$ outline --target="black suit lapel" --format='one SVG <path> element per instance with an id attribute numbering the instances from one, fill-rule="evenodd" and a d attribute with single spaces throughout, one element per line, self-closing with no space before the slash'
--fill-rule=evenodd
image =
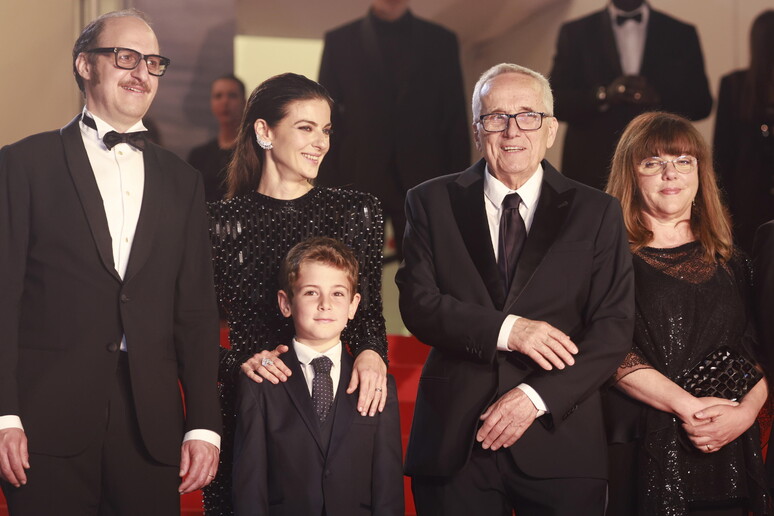
<path id="1" fill-rule="evenodd" d="M 649 14 L 648 25 L 646 29 L 645 43 L 640 73 L 640 75 L 651 77 L 660 75 L 657 72 L 660 66 L 660 60 L 663 53 L 663 48 L 660 48 L 664 31 L 662 24 L 663 19 L 661 13 L 651 9 Z"/>
<path id="2" fill-rule="evenodd" d="M 164 183 L 165 178 L 159 162 L 155 147 L 149 143 L 143 153 L 144 167 L 144 183 L 142 204 L 126 272 L 124 277 L 126 281 L 130 280 L 142 267 L 146 261 L 152 248 L 154 234 L 158 225 L 165 190 Z"/>
<path id="3" fill-rule="evenodd" d="M 85 213 L 89 226 L 103 264 L 110 274 L 120 281 L 122 281 L 116 270 L 113 259 L 112 242 L 103 201 L 84 145 L 79 126 L 80 115 L 78 115 L 66 126 L 60 132 L 63 142 L 68 168 Z"/>
<path id="4" fill-rule="evenodd" d="M 300 416 L 314 439 L 322 456 L 325 457 L 327 447 L 323 445 L 317 420 L 317 416 L 314 409 L 308 387 L 302 370 L 296 354 L 291 343 L 288 352 L 281 356 L 282 359 L 292 372 L 287 381 L 282 384 L 286 390 Z"/>
<path id="5" fill-rule="evenodd" d="M 341 365 L 340 377 L 336 393 L 336 400 L 334 404 L 333 423 L 327 457 L 332 457 L 342 443 L 346 440 L 348 431 L 351 425 L 353 417 L 358 413 L 357 417 L 371 417 L 369 416 L 360 416 L 357 410 L 357 400 L 359 395 L 358 391 L 350 395 L 346 391 L 348 385 L 351 377 L 353 365 L 353 357 L 342 347 L 340 366 Z"/>
<path id="6" fill-rule="evenodd" d="M 543 160 L 544 176 L 541 192 L 533 221 L 522 254 L 519 259 L 513 281 L 511 285 L 505 305 L 504 311 L 508 312 L 521 294 L 548 251 L 553 244 L 567 217 L 575 195 L 575 189 L 565 189 L 557 184 L 562 178 L 558 172 L 547 162 Z"/>
<path id="7" fill-rule="evenodd" d="M 378 85 L 380 90 L 385 90 L 387 82 L 390 78 L 386 74 L 384 58 L 379 46 L 376 34 L 376 30 L 373 24 L 370 12 L 363 19 L 360 25 L 360 32 L 365 60 L 359 65 L 368 70 L 368 74 L 365 76 L 370 76 L 372 84 Z"/>
<path id="8" fill-rule="evenodd" d="M 596 19 L 596 30 L 594 31 L 599 39 L 599 43 L 596 47 L 600 53 L 599 57 L 605 68 L 612 76 L 611 80 L 622 75 L 621 61 L 612 26 L 612 21 L 610 17 L 609 11 L 605 8 Z"/>
<path id="9" fill-rule="evenodd" d="M 410 17 L 411 25 L 411 31 L 410 36 L 411 40 L 409 57 L 410 61 L 408 77 L 410 80 L 405 81 L 401 84 L 397 84 L 396 105 L 401 105 L 407 98 L 411 94 L 414 83 L 413 79 L 416 75 L 424 72 L 421 67 L 422 60 L 421 55 L 425 48 L 424 33 L 419 28 L 419 21 L 408 11 L 405 16 Z"/>
<path id="10" fill-rule="evenodd" d="M 485 163 L 483 159 L 464 172 L 457 181 L 448 184 L 448 188 L 452 210 L 461 235 L 468 251 L 496 307 L 501 308 L 505 300 L 505 292 L 497 265 L 486 215 L 484 200 L 484 183 Z"/>

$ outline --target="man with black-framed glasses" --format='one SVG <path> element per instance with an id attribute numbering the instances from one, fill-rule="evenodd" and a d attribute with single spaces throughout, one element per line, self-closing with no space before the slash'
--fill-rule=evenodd
<path id="1" fill-rule="evenodd" d="M 405 465 L 419 516 L 511 515 L 514 509 L 519 516 L 603 516 L 607 483 L 606 445 L 598 390 L 623 359 L 631 344 L 634 310 L 632 266 L 620 206 L 613 197 L 564 177 L 543 157 L 556 138 L 557 122 L 553 115 L 553 99 L 547 79 L 538 73 L 518 65 L 503 63 L 484 72 L 475 87 L 472 100 L 474 141 L 483 158 L 467 170 L 428 181 L 408 191 L 406 206 L 408 223 L 404 240 L 404 262 L 397 275 L 401 313 L 407 329 L 432 348 L 422 372 Z"/>
<path id="2" fill-rule="evenodd" d="M 146 140 L 142 120 L 171 61 L 160 55 L 157 38 L 140 11 L 127 10 L 105 14 L 85 27 L 73 48 L 73 72 L 86 101 L 83 111 L 61 130 L 35 135 L 0 149 L 0 470 L 0 481 L 11 515 L 46 514 L 81 516 L 179 515 L 179 494 L 200 488 L 214 477 L 218 462 L 220 420 L 216 389 L 218 330 L 201 175 L 176 156 Z"/>

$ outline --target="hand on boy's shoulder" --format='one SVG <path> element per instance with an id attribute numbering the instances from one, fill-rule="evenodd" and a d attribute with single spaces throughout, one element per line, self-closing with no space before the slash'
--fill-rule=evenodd
<path id="1" fill-rule="evenodd" d="M 292 375 L 291 371 L 278 356 L 287 352 L 290 348 L 286 345 L 279 345 L 273 350 L 264 350 L 255 354 L 241 365 L 241 370 L 245 376 L 257 383 L 262 383 L 264 379 L 274 384 L 287 381 L 288 377 Z"/>

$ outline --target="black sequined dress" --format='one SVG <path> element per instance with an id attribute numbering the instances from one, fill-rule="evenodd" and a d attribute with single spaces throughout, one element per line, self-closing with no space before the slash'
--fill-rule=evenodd
<path id="1" fill-rule="evenodd" d="M 618 379 L 641 368 L 652 367 L 671 379 L 690 369 L 712 351 L 722 346 L 729 346 L 751 357 L 755 356 L 755 336 L 751 321 L 749 296 L 751 273 L 750 260 L 737 252 L 727 264 L 709 263 L 702 260 L 702 248 L 698 242 L 693 242 L 673 249 L 643 248 L 634 255 L 636 314 L 633 349 L 617 372 Z M 615 463 L 611 463 L 611 490 L 628 482 L 637 483 L 629 491 L 635 495 L 638 516 L 685 516 L 690 508 L 737 503 L 747 504 L 750 509 L 764 513 L 771 506 L 765 480 L 757 423 L 749 430 L 717 452 L 706 455 L 695 449 L 688 439 L 677 417 L 616 393 L 617 402 L 608 403 L 606 416 L 610 443 L 638 443 L 630 449 L 637 455 L 630 470 L 623 473 Z"/>
<path id="2" fill-rule="evenodd" d="M 278 274 L 281 261 L 293 245 L 311 236 L 327 236 L 341 240 L 353 250 L 360 264 L 359 285 L 361 301 L 355 317 L 343 331 L 342 340 L 356 356 L 362 349 L 372 349 L 386 360 L 387 354 L 386 330 L 382 313 L 381 288 L 383 234 L 383 217 L 380 205 L 375 197 L 361 192 L 315 187 L 302 197 L 292 200 L 278 200 L 255 192 L 209 204 L 216 289 L 221 305 L 226 310 L 231 350 L 221 349 L 219 377 L 222 412 L 224 425 L 218 476 L 203 492 L 206 516 L 232 515 L 231 492 L 232 449 L 235 426 L 235 383 L 241 364 L 258 351 L 289 343 L 293 335 L 292 322 L 281 315 L 277 306 Z"/>

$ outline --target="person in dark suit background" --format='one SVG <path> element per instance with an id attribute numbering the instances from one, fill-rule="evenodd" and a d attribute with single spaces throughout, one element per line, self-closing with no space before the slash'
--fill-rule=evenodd
<path id="1" fill-rule="evenodd" d="M 394 378 L 388 376 L 386 409 L 372 418 L 359 418 L 357 406 L 358 392 L 346 393 L 346 387 L 355 361 L 342 345 L 341 332 L 356 312 L 361 297 L 357 290 L 358 262 L 352 250 L 340 241 L 326 237 L 314 237 L 295 245 L 283 260 L 280 271 L 278 301 L 281 314 L 293 319 L 295 334 L 282 358 L 293 374 L 282 384 L 256 383 L 244 374 L 240 379 L 239 408 L 235 441 L 233 493 L 235 515 L 303 515 L 352 516 L 359 515 L 404 516 L 402 461 L 397 395 Z"/>
<path id="2" fill-rule="evenodd" d="M 556 100 L 556 117 L 568 123 L 562 157 L 562 171 L 569 177 L 596 188 L 604 189 L 615 145 L 628 122 L 644 111 L 663 110 L 682 115 L 691 120 L 701 120 L 710 114 L 712 101 L 705 72 L 701 48 L 695 28 L 652 8 L 643 0 L 613 0 L 606 8 L 565 24 L 560 29 L 553 66 L 549 76 Z"/>
<path id="3" fill-rule="evenodd" d="M 318 81 L 330 92 L 335 104 L 331 150 L 321 169 L 320 182 L 328 186 L 350 188 L 374 194 L 379 198 L 393 226 L 398 257 L 405 223 L 404 202 L 407 190 L 425 180 L 453 170 L 461 170 L 471 164 L 463 83 L 456 36 L 445 28 L 414 16 L 408 8 L 408 0 L 373 0 L 367 16 L 326 33 Z"/>
<path id="4" fill-rule="evenodd" d="M 735 242 L 747 252 L 751 252 L 754 234 L 758 226 L 774 217 L 774 9 L 760 13 L 753 24 L 750 37 L 750 65 L 748 69 L 735 71 L 721 78 L 714 137 L 714 148 L 721 184 L 726 192 L 734 226 Z"/>
<path id="5" fill-rule="evenodd" d="M 760 344 L 760 348 L 764 354 L 764 366 L 769 374 L 774 364 L 774 219 L 759 227 L 755 233 L 753 249 L 753 261 L 755 273 L 754 291 L 755 297 L 755 304 Z M 769 489 L 774 488 L 774 456 L 769 452 L 766 461 Z M 774 426 L 769 436 L 769 444 L 774 433 Z"/>
<path id="6" fill-rule="evenodd" d="M 191 150 L 186 161 L 202 173 L 204 179 L 205 201 L 210 202 L 223 199 L 227 191 L 225 183 L 227 167 L 232 157 L 236 142 L 240 123 L 246 102 L 245 98 L 246 92 L 244 83 L 231 73 L 217 78 L 212 82 L 210 93 L 210 106 L 213 116 L 217 119 L 219 126 L 218 136 L 214 139 Z"/>
<path id="7" fill-rule="evenodd" d="M 408 222 L 404 240 L 405 259 L 395 279 L 400 290 L 400 310 L 407 328 L 432 348 L 422 371 L 405 465 L 419 515 L 509 515 L 514 508 L 519 516 L 562 515 L 600 516 L 604 513 L 606 485 L 606 447 L 598 389 L 618 366 L 631 344 L 634 311 L 632 267 L 619 204 L 614 198 L 564 177 L 543 158 L 555 137 L 558 123 L 552 115 L 553 101 L 548 81 L 537 72 L 515 65 L 502 63 L 482 74 L 473 93 L 474 136 L 484 158 L 463 172 L 432 179 L 408 191 L 406 205 Z"/>
<path id="8" fill-rule="evenodd" d="M 144 140 L 142 120 L 170 61 L 160 55 L 157 38 L 140 11 L 128 10 L 104 14 L 84 28 L 73 49 L 73 71 L 86 103 L 83 112 L 61 130 L 35 135 L 0 150 L 0 405 L 0 481 L 12 515 L 179 515 L 179 494 L 199 489 L 213 478 L 217 467 L 220 424 L 216 386 L 218 327 L 201 175 L 170 152 Z"/>

